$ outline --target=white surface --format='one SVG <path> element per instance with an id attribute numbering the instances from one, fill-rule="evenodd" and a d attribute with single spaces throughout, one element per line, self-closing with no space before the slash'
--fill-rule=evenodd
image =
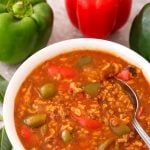
<path id="1" fill-rule="evenodd" d="M 52 6 L 55 16 L 55 18 L 53 32 L 48 44 L 49 45 L 56 42 L 72 38 L 77 38 L 82 37 L 82 36 L 78 30 L 74 27 L 71 24 L 66 13 L 64 5 L 64 0 L 48 0 L 48 3 Z M 117 42 L 128 47 L 128 39 L 130 27 L 134 17 L 136 17 L 135 16 L 143 6 L 145 4 L 149 2 L 149 0 L 133 0 L 132 11 L 129 19 L 126 25 L 121 29 L 112 35 L 111 36 L 109 39 L 109 40 Z M 10 80 L 12 76 L 18 67 L 20 65 L 15 66 L 11 66 L 4 64 L 0 62 L 0 74 L 2 75 L 9 80 Z M 1 106 L 0 108 L 0 113 L 1 111 Z"/>
<path id="2" fill-rule="evenodd" d="M 93 39 L 76 39 L 74 40 L 69 40 L 55 44 L 52 45 L 40 51 L 31 57 L 21 65 L 21 66 L 16 72 L 14 76 L 13 76 L 7 89 L 4 104 L 4 109 L 3 114 L 6 131 L 11 142 L 16 150 L 22 150 L 24 149 L 18 137 L 15 129 L 14 118 L 14 100 L 19 89 L 22 83 L 34 68 L 35 68 L 44 61 L 59 54 L 63 52 L 67 52 L 72 51 L 72 49 L 78 50 L 79 49 L 83 50 L 86 49 L 95 49 L 101 51 L 106 51 L 120 57 L 125 60 L 134 65 L 140 68 L 143 72 L 148 81 L 150 81 L 150 71 L 149 73 L 150 64 L 144 59 L 139 55 L 133 51 L 123 46 L 108 41 Z M 11 101 L 9 100 L 12 99 Z"/>

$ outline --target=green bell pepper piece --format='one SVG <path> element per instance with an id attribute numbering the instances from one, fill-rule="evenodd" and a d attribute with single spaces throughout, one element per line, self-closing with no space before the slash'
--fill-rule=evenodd
<path id="1" fill-rule="evenodd" d="M 140 12 L 135 18 L 132 25 L 130 32 L 130 37 L 129 42 L 130 40 L 130 45 L 131 49 L 132 49 L 139 53 L 140 54 L 149 61 L 150 61 L 150 3 L 149 3 L 145 5 Z"/>
<path id="2" fill-rule="evenodd" d="M 89 83 L 85 84 L 84 89 L 85 92 L 90 95 L 93 96 L 93 97 L 98 95 L 99 90 L 101 86 L 100 83 L 96 82 L 97 83 Z"/>
<path id="3" fill-rule="evenodd" d="M 9 64 L 14 64 L 18 63 L 22 61 L 35 52 L 46 46 L 46 45 L 48 41 L 52 30 L 53 22 L 53 12 L 49 5 L 47 4 L 45 0 L 1 0 L 0 3 L 0 61 L 2 61 Z"/>
<path id="4" fill-rule="evenodd" d="M 80 57 L 76 64 L 77 67 L 81 68 L 91 63 L 92 61 L 92 57 L 87 56 L 83 56 L 81 57 Z"/>

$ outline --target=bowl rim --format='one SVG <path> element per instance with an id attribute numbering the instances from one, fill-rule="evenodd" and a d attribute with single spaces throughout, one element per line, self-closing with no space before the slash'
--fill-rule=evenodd
<path id="1" fill-rule="evenodd" d="M 37 52 L 31 56 L 25 61 L 21 64 L 21 65 L 16 71 L 10 81 L 5 94 L 3 108 L 3 113 L 4 123 L 6 130 L 8 136 L 15 150 L 24 150 L 24 148 L 17 134 L 14 121 L 14 107 L 15 97 L 21 85 L 26 78 L 32 71 L 32 70 L 45 61 L 54 57 L 58 55 L 59 54 L 73 51 L 78 50 L 87 50 L 85 49 L 92 50 L 96 50 L 101 51 L 115 55 L 122 58 L 124 60 L 136 66 L 142 70 L 144 75 L 149 83 L 150 83 L 150 72 L 148 71 L 150 67 L 150 65 L 148 61 L 138 54 L 130 49 L 124 46 L 117 43 L 105 40 L 88 38 L 80 38 L 76 39 L 72 39 L 59 42 L 48 46 Z"/>

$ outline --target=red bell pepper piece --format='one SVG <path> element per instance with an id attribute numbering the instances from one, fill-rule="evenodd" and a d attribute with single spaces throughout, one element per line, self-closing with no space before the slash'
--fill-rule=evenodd
<path id="1" fill-rule="evenodd" d="M 37 145 L 37 144 L 39 141 L 39 139 L 37 135 L 33 133 L 32 133 L 31 129 L 25 126 L 22 126 L 20 130 L 20 134 L 25 141 L 32 143 L 32 145 Z"/>
<path id="2" fill-rule="evenodd" d="M 49 66 L 48 71 L 49 75 L 51 76 L 55 76 L 59 74 L 63 77 L 66 78 L 73 78 L 77 77 L 78 73 L 76 69 L 67 67 L 60 66 L 54 65 L 53 66 Z"/>
<path id="3" fill-rule="evenodd" d="M 86 117 L 81 115 L 82 116 L 77 116 L 75 113 L 71 112 L 71 116 L 73 120 L 74 120 L 80 125 L 83 127 L 87 128 L 88 129 L 94 130 L 102 128 L 102 123 L 100 123 L 100 122 Z"/>
<path id="4" fill-rule="evenodd" d="M 118 78 L 122 80 L 127 81 L 131 79 L 132 77 L 132 75 L 128 69 L 125 69 L 123 70 L 117 74 L 117 78 Z"/>
<path id="5" fill-rule="evenodd" d="M 66 8 L 71 21 L 76 27 L 80 29 L 83 34 L 88 37 L 101 38 L 105 38 L 109 36 L 111 32 L 112 32 L 118 29 L 123 26 L 126 22 L 130 13 L 132 0 L 65 0 L 66 4 Z"/>
<path id="6" fill-rule="evenodd" d="M 77 75 L 78 74 L 76 69 L 67 67 L 61 67 L 60 70 L 61 75 L 65 78 L 75 78 Z"/>
<path id="7" fill-rule="evenodd" d="M 21 136 L 26 140 L 29 140 L 27 141 L 31 140 L 31 139 L 33 135 L 31 131 L 28 127 L 24 126 L 23 126 L 20 131 Z"/>

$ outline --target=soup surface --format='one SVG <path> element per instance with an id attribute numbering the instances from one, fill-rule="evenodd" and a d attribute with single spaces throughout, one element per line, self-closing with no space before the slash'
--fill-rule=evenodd
<path id="1" fill-rule="evenodd" d="M 113 78 L 114 76 L 123 80 L 124 80 L 134 89 L 138 96 L 140 101 L 140 109 L 137 116 L 139 121 L 148 134 L 150 133 L 150 87 L 148 83 L 145 79 L 140 69 L 126 62 L 119 58 L 106 53 L 95 51 L 83 50 L 63 54 L 46 61 L 33 70 L 23 83 L 18 92 L 15 103 L 15 111 L 14 115 L 16 128 L 19 137 L 26 150 L 106 150 L 144 150 L 148 149 L 134 129 L 132 125 L 132 121 L 134 113 L 134 109 L 129 97 L 121 86 Z"/>

